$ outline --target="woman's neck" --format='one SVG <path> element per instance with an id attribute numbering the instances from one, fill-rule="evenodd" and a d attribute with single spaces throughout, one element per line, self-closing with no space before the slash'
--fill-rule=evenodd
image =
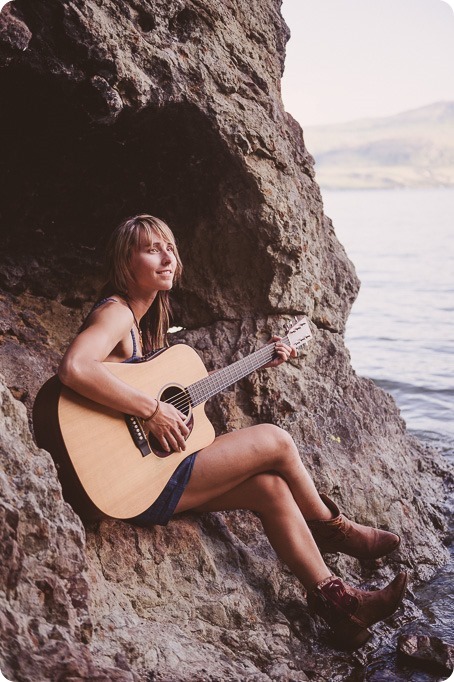
<path id="1" fill-rule="evenodd" d="M 134 314 L 138 321 L 144 316 L 153 303 L 156 297 L 158 292 L 148 292 L 145 294 L 140 294 L 135 292 L 127 295 L 126 299 L 129 305 L 134 310 Z"/>

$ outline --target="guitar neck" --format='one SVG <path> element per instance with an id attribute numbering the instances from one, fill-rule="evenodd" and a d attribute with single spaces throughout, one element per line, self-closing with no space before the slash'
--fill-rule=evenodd
<path id="1" fill-rule="evenodd" d="M 258 369 L 262 367 L 272 360 L 275 355 L 275 344 L 269 344 L 247 356 L 224 368 L 216 371 L 212 373 L 208 376 L 190 385 L 187 388 L 193 407 L 207 400 L 231 385 Z M 289 344 L 290 342 L 287 336 L 282 339 L 283 344 Z"/>

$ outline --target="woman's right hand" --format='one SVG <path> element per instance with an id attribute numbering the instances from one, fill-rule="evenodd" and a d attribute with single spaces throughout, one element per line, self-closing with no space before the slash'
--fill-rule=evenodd
<path id="1" fill-rule="evenodd" d="M 159 401 L 159 408 L 157 412 L 144 422 L 145 429 L 153 434 L 166 452 L 185 450 L 186 446 L 185 439 L 191 432 L 184 422 L 186 415 L 169 403 Z"/>

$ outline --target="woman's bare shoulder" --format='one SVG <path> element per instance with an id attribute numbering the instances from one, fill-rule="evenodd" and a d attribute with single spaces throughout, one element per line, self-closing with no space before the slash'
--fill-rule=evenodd
<path id="1" fill-rule="evenodd" d="M 94 307 L 88 316 L 84 325 L 85 330 L 90 327 L 99 325 L 103 326 L 105 325 L 119 327 L 131 328 L 134 321 L 132 312 L 124 301 L 119 297 L 114 296 L 103 300 Z"/>

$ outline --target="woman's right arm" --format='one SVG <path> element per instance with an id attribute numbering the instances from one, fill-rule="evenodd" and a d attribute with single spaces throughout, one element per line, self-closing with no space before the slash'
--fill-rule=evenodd
<path id="1" fill-rule="evenodd" d="M 113 303 L 107 303 L 101 309 L 94 311 L 90 317 L 88 326 L 76 337 L 67 350 L 58 369 L 58 375 L 62 383 L 84 396 L 94 401 L 126 414 L 133 414 L 144 419 L 148 418 L 156 411 L 157 399 L 129 385 L 113 375 L 102 363 L 123 338 L 127 337 L 133 324 L 132 314 L 126 307 Z M 188 436 L 189 430 L 183 422 L 184 415 L 172 406 L 161 402 L 159 406 L 159 411 L 151 421 L 147 421 L 146 425 L 155 435 L 166 450 L 175 450 L 184 449 L 185 445 L 184 436 Z"/>
<path id="2" fill-rule="evenodd" d="M 108 371 L 103 362 L 128 333 L 133 323 L 132 313 L 124 306 L 111 302 L 91 314 L 88 325 L 73 341 L 68 348 L 59 366 L 58 375 L 61 382 L 87 398 L 112 408 L 142 417 L 149 416 L 156 407 L 156 400 L 131 387 Z"/>

